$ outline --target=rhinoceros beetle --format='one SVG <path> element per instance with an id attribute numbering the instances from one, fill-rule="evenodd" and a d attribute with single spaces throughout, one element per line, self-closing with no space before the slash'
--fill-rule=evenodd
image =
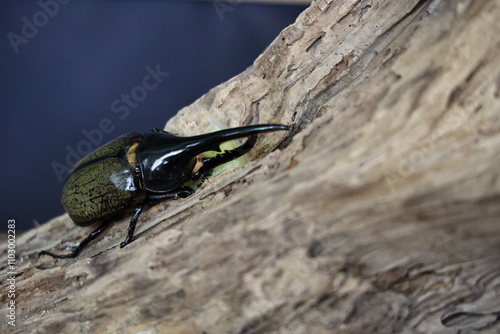
<path id="1" fill-rule="evenodd" d="M 126 238 L 119 246 L 123 247 L 132 242 L 136 224 L 144 207 L 165 200 L 173 200 L 187 197 L 195 191 L 192 187 L 186 186 L 187 181 L 196 180 L 203 181 L 214 168 L 237 158 L 248 152 L 255 144 L 257 134 L 288 129 L 285 125 L 265 124 L 233 128 L 191 137 L 182 137 L 157 129 L 147 132 L 143 135 L 133 132 L 122 136 L 93 151 L 76 164 L 70 173 L 63 186 L 61 203 L 76 225 L 86 226 L 101 222 L 98 228 L 80 243 L 73 252 L 63 255 L 58 255 L 43 250 L 39 255 L 49 255 L 55 258 L 75 258 L 86 245 L 102 233 L 116 217 L 130 211 L 134 212 L 130 221 Z M 203 157 L 202 152 L 213 151 L 220 152 L 219 144 L 244 137 L 249 137 L 244 143 L 234 149 L 228 150 L 209 158 Z"/>

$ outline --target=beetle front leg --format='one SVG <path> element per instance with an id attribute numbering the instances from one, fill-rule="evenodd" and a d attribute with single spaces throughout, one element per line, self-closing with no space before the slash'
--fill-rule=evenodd
<path id="1" fill-rule="evenodd" d="M 175 200 L 188 197 L 194 193 L 196 191 L 191 188 L 187 186 L 180 186 L 182 187 L 178 187 L 176 190 L 166 193 L 152 193 L 148 195 L 148 199 L 150 203 L 153 203 L 165 200 Z"/>
<path id="2" fill-rule="evenodd" d="M 63 255 L 57 255 L 53 253 L 46 251 L 41 251 L 38 256 L 44 255 L 48 255 L 55 258 L 75 258 L 87 244 L 99 236 L 109 225 L 109 221 L 105 221 L 107 222 L 102 223 L 98 228 L 91 233 L 90 233 L 88 237 L 83 240 L 79 245 L 72 253 Z"/>
<path id="3" fill-rule="evenodd" d="M 159 201 L 170 199 L 178 199 L 187 197 L 192 194 L 194 190 L 186 186 L 182 186 L 176 191 L 171 193 L 161 194 L 152 194 L 148 196 L 150 203 L 153 203 Z M 133 241 L 133 236 L 137 222 L 141 213 L 142 213 L 142 206 L 135 209 L 135 212 L 130 221 L 129 225 L 126 239 L 120 244 L 120 248 L 122 248 Z"/>
<path id="4" fill-rule="evenodd" d="M 128 231 L 126 239 L 120 244 L 120 248 L 123 248 L 133 240 L 133 236 L 138 219 L 142 211 L 142 207 L 135 208 L 135 212 L 131 219 L 128 229 Z"/>

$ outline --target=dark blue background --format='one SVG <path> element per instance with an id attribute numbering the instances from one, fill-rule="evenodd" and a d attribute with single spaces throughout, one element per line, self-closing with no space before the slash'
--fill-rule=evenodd
<path id="1" fill-rule="evenodd" d="M 107 118 L 112 122 L 113 130 L 103 134 L 102 143 L 130 131 L 144 132 L 152 128 L 161 128 L 178 110 L 194 101 L 210 89 L 246 69 L 280 32 L 285 27 L 292 23 L 305 7 L 217 2 L 217 9 L 212 2 L 130 1 L 69 1 L 43 0 L 39 2 L 8 1 L 3 3 L 0 19 L 0 102 L 1 118 L 0 145 L 2 161 L 1 214 L 2 230 L 8 219 L 16 219 L 17 231 L 29 229 L 36 222 L 43 223 L 64 211 L 59 201 L 62 186 L 52 166 L 55 161 L 65 166 L 68 149 L 82 149 L 86 138 L 82 131 L 97 130 L 102 119 Z M 141 86 L 149 65 L 153 70 L 158 64 L 161 71 L 170 73 L 155 89 L 147 91 L 147 96 L 122 120 L 123 113 L 114 113 L 110 105 L 123 94 L 130 94 L 134 87 Z M 37 31 L 29 30 L 26 21 L 38 24 Z M 39 3 L 53 4 L 44 11 Z M 14 45 L 24 38 L 30 36 L 17 45 L 17 54 Z M 123 101 L 116 106 L 127 106 Z"/>

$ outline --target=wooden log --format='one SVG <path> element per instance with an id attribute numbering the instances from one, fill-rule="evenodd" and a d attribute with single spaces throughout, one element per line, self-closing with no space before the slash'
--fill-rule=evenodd
<path id="1" fill-rule="evenodd" d="M 118 246 L 125 236 L 128 218 L 116 223 L 104 236 L 91 244 L 77 259 L 57 260 L 36 255 L 42 249 L 62 250 L 61 241 L 79 242 L 93 229 L 76 228 L 65 214 L 17 238 L 16 328 L 1 322 L 1 330 L 22 333 L 398 333 L 498 333 L 500 329 L 500 137 L 500 2 L 487 0 L 461 1 L 317 0 L 292 25 L 283 31 L 248 70 L 208 92 L 169 122 L 165 129 L 185 135 L 207 132 L 212 118 L 229 127 L 252 123 L 285 123 L 294 126 L 290 134 L 262 135 L 248 165 L 213 177 L 191 197 L 159 204 L 142 214 L 134 242 L 121 250 Z M 7 251 L 2 251 L 1 304 L 9 303 L 6 292 L 8 284 Z M 8 312 L 4 306 L 1 312 L 5 320 Z"/>

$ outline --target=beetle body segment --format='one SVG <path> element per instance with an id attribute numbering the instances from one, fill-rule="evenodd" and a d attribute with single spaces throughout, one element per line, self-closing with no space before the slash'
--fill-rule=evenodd
<path id="1" fill-rule="evenodd" d="M 44 251 L 40 253 L 59 258 L 76 257 L 83 247 L 98 236 L 108 225 L 110 219 L 125 212 L 135 210 L 129 226 L 127 237 L 119 246 L 123 247 L 132 241 L 135 226 L 144 206 L 166 199 L 177 199 L 189 196 L 196 190 L 185 185 L 192 180 L 204 180 L 214 168 L 240 157 L 254 146 L 257 134 L 289 129 L 282 125 L 270 124 L 268 125 L 255 125 L 229 129 L 191 137 L 180 137 L 161 130 L 152 130 L 144 134 L 130 133 L 122 136 L 93 151 L 79 162 L 70 173 L 63 187 L 61 202 L 71 218 L 77 225 L 86 226 L 101 221 L 99 228 L 93 232 L 70 254 L 58 255 Z M 249 136 L 246 142 L 235 148 L 218 154 L 212 157 L 203 157 L 202 153 L 209 151 L 221 152 L 219 145 L 225 142 Z"/>
<path id="2" fill-rule="evenodd" d="M 63 206 L 75 224 L 82 226 L 90 225 L 99 220 L 112 217 L 118 212 L 134 206 L 143 199 L 140 176 L 133 161 L 134 156 L 126 156 L 132 146 L 142 140 L 142 135 L 135 133 L 129 133 L 114 140 L 87 155 L 76 165 L 68 177 L 63 187 L 61 201 Z"/>
<path id="3" fill-rule="evenodd" d="M 111 217 L 119 211 L 129 208 L 140 202 L 141 197 L 140 182 L 127 160 L 116 157 L 107 157 L 78 169 L 69 177 L 63 188 L 62 204 L 75 224 L 82 226 L 90 225 L 100 219 Z"/>

